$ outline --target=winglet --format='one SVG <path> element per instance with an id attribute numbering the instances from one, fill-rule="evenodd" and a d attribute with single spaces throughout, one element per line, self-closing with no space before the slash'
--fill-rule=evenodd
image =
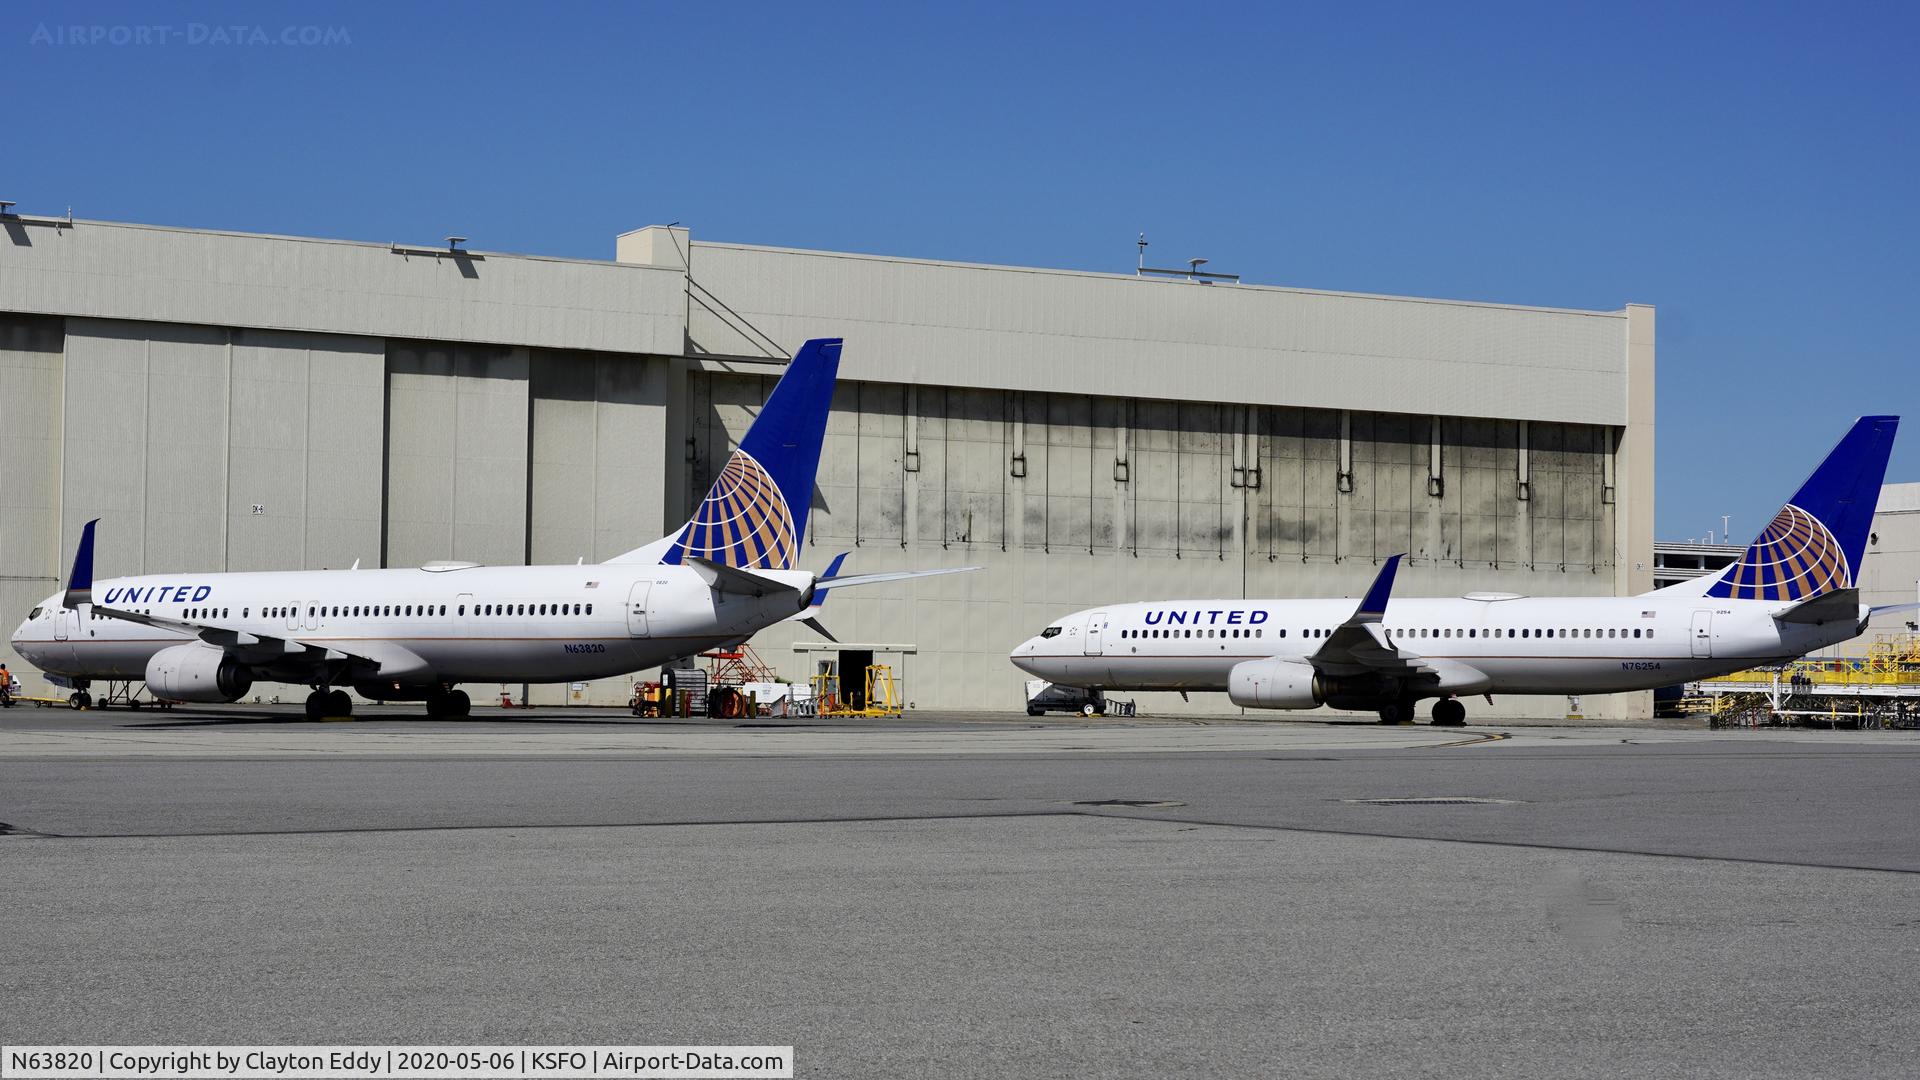
<path id="1" fill-rule="evenodd" d="M 1391 556 L 1384 564 L 1366 593 L 1352 621 L 1379 621 L 1384 615 L 1399 564 L 1404 554 Z"/>
<path id="2" fill-rule="evenodd" d="M 72 609 L 83 603 L 92 604 L 93 559 L 96 527 L 99 519 L 95 518 L 85 523 L 76 553 L 63 603 L 66 608 Z"/>

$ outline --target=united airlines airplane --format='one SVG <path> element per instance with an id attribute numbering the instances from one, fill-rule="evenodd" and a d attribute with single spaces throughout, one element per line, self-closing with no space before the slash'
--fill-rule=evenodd
<path id="1" fill-rule="evenodd" d="M 185 702 L 231 702 L 262 680 L 310 686 L 306 712 L 313 718 L 350 715 L 349 685 L 367 699 L 425 701 L 429 715 L 465 716 L 471 702 L 458 683 L 550 683 L 615 677 L 737 641 L 781 620 L 800 620 L 831 639 L 817 619 L 828 590 L 973 569 L 978 567 L 836 576 L 845 556 L 836 557 L 823 575 L 796 569 L 843 342 L 824 338 L 802 346 L 690 521 L 672 534 L 599 565 L 488 566 L 444 561 L 405 569 L 149 575 L 93 581 L 94 521 L 84 527 L 68 588 L 36 606 L 11 637 L 15 652 L 73 690 L 75 706 L 89 705 L 88 682 L 98 679 L 144 680 L 156 698 Z"/>
<path id="2" fill-rule="evenodd" d="M 1466 695 L 1567 695 L 1651 689 L 1793 658 L 1859 636 L 1874 612 L 1917 606 L 1863 607 L 1855 583 L 1896 429 L 1897 416 L 1861 417 L 1737 562 L 1724 571 L 1638 596 L 1534 598 L 1495 591 L 1457 598 L 1389 600 L 1400 555 L 1387 560 L 1357 608 L 1351 600 L 1203 600 L 1116 604 L 1063 617 L 1012 651 L 1011 662 L 1028 673 L 1063 685 L 1104 690 L 1224 691 L 1242 707 L 1301 710 L 1320 707 L 1378 712 L 1384 722 L 1411 720 L 1417 700 L 1434 697 L 1433 723 L 1463 725 Z"/>

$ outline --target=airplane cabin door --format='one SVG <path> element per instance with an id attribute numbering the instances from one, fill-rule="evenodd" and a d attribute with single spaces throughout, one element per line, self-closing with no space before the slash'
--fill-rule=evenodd
<path id="1" fill-rule="evenodd" d="M 67 641 L 78 626 L 78 611 L 74 609 L 64 609 L 56 612 L 53 621 L 54 640 Z"/>
<path id="2" fill-rule="evenodd" d="M 1693 612 L 1691 637 L 1692 645 L 1692 656 L 1698 658 L 1710 658 L 1712 654 L 1711 630 L 1712 612 L 1702 610 Z"/>
<path id="3" fill-rule="evenodd" d="M 1084 655 L 1092 656 L 1103 655 L 1103 633 L 1107 620 L 1107 613 L 1100 611 L 1090 614 L 1085 628 L 1084 643 Z"/>
<path id="4" fill-rule="evenodd" d="M 627 605 L 629 634 L 634 637 L 648 637 L 647 605 L 653 581 L 648 579 L 635 582 L 631 589 Z"/>

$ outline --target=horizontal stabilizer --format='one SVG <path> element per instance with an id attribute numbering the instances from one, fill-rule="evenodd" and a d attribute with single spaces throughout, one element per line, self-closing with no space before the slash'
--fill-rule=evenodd
<path id="1" fill-rule="evenodd" d="M 935 576 L 981 570 L 979 565 L 962 567 L 907 571 L 883 572 L 854 575 L 836 578 L 823 578 L 817 583 L 820 588 L 839 588 L 860 586 L 890 581 Z"/>
<path id="2" fill-rule="evenodd" d="M 724 564 L 699 556 L 688 556 L 685 560 L 709 586 L 723 593 L 759 597 L 781 592 L 798 592 L 798 588 L 794 585 L 741 568 Z"/>
<path id="3" fill-rule="evenodd" d="M 1815 624 L 1837 621 L 1857 621 L 1860 616 L 1860 601 L 1858 588 L 1847 588 L 1829 592 L 1801 601 L 1774 615 L 1777 621 L 1786 623 Z"/>

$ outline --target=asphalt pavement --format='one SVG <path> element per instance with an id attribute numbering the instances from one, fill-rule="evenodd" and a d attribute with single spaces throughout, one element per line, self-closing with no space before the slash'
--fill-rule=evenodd
<path id="1" fill-rule="evenodd" d="M 639 724 L 616 713 L 489 715 L 452 725 L 373 715 L 353 724 L 312 724 L 280 714 L 0 713 L 1 1041 L 8 1043 L 793 1043 L 800 1076 L 1519 1076 L 1564 1075 L 1878 1076 L 1920 1073 L 1920 1044 L 1904 1014 L 1920 952 L 1920 816 L 1912 805 L 1920 738 L 1904 733 L 1728 733 L 1663 729 L 1447 729 L 1284 723 L 1045 720 L 975 715 L 857 723 Z"/>

